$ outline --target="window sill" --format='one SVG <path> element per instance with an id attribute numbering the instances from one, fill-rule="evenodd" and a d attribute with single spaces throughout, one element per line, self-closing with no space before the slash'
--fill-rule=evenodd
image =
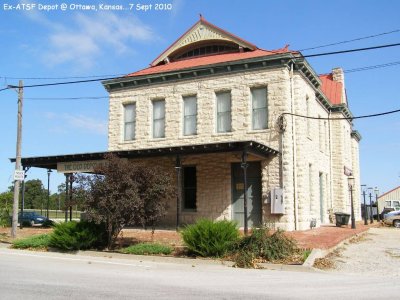
<path id="1" fill-rule="evenodd" d="M 138 141 L 135 139 L 133 140 L 123 140 L 119 143 L 122 144 L 132 144 Z"/>
<path id="2" fill-rule="evenodd" d="M 155 142 L 167 140 L 167 138 L 165 137 L 161 137 L 163 138 L 152 138 L 147 141 L 151 142 Z"/>
<path id="3" fill-rule="evenodd" d="M 246 132 L 247 134 L 262 133 L 267 133 L 269 130 L 269 128 L 265 128 L 267 129 L 253 129 Z"/>
<path id="4" fill-rule="evenodd" d="M 222 132 L 220 133 L 215 133 L 211 135 L 212 137 L 227 136 L 233 136 L 233 132 Z"/>
<path id="5" fill-rule="evenodd" d="M 198 134 L 193 135 L 181 136 L 180 135 L 179 139 L 194 139 L 198 137 Z"/>

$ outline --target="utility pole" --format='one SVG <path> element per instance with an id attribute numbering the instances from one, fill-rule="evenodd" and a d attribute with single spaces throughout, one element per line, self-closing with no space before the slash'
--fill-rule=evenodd
<path id="1" fill-rule="evenodd" d="M 18 90 L 18 105 L 17 128 L 17 136 L 16 153 L 16 157 L 15 170 L 20 172 L 21 168 L 21 152 L 22 130 L 22 120 L 23 98 L 23 82 L 24 81 L 20 80 Z M 18 215 L 19 196 L 20 188 L 20 181 L 15 179 L 14 184 L 14 196 L 13 205 L 12 224 L 11 237 L 15 239 L 17 235 Z M 22 223 L 22 218 L 21 221 Z"/>

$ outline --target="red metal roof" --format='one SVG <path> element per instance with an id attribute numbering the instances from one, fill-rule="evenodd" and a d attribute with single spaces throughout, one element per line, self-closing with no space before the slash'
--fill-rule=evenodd
<path id="1" fill-rule="evenodd" d="M 326 96 L 330 101 L 333 104 L 341 104 L 342 102 L 342 93 L 343 89 L 342 84 L 341 82 L 334 81 L 333 78 L 332 74 L 327 74 L 325 75 L 321 75 L 319 76 L 322 82 L 321 90 Z"/>
<path id="2" fill-rule="evenodd" d="M 127 77 L 131 77 L 161 73 L 174 71 L 181 70 L 189 68 L 196 67 L 211 65 L 225 62 L 242 60 L 246 59 L 272 55 L 291 52 L 286 47 L 278 50 L 270 51 L 258 49 L 253 51 L 232 53 L 219 54 L 207 56 L 202 56 L 168 63 L 163 65 L 159 65 L 141 70 L 127 75 Z"/>

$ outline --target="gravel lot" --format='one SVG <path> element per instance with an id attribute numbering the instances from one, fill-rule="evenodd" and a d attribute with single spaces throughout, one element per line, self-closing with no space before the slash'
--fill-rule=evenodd
<path id="1" fill-rule="evenodd" d="M 337 250 L 339 254 L 332 257 L 336 268 L 328 270 L 328 272 L 345 273 L 351 273 L 369 275 L 374 275 L 396 277 L 400 276 L 400 230 L 392 227 L 382 227 L 378 228 L 372 228 L 366 233 L 358 237 L 352 239 Z"/>

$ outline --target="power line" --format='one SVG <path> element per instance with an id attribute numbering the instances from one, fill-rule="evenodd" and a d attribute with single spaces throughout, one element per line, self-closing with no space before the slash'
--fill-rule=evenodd
<path id="1" fill-rule="evenodd" d="M 78 97 L 27 97 L 24 99 L 31 100 L 81 100 L 85 99 L 92 100 L 103 99 L 110 98 L 107 96 L 82 96 Z M 122 99 L 122 96 L 121 97 Z"/>
<path id="2" fill-rule="evenodd" d="M 303 55 L 303 57 L 314 57 L 332 55 L 341 54 L 354 52 L 358 52 L 372 50 L 385 48 L 392 47 L 400 46 L 400 43 L 397 43 L 393 44 L 388 44 L 376 46 L 371 47 L 359 48 L 354 49 L 337 51 L 331 52 L 321 53 L 317 54 Z"/>
<path id="3" fill-rule="evenodd" d="M 393 66 L 398 65 L 400 64 L 400 61 L 396 61 L 396 62 L 387 63 L 383 64 L 368 66 L 356 68 L 350 69 L 343 71 L 346 73 L 350 73 L 355 72 L 364 71 L 381 68 Z"/>
<path id="4" fill-rule="evenodd" d="M 306 55 L 302 55 L 303 58 L 312 57 L 324 56 L 341 54 L 348 53 L 373 50 L 385 48 L 392 47 L 400 46 L 400 42 L 395 44 L 388 44 L 370 47 L 353 49 L 337 51 L 333 52 L 328 52 L 316 54 Z M 30 85 L 25 85 L 24 88 L 40 87 L 51 86 L 62 85 L 73 84 L 93 82 L 109 80 L 113 80 L 121 78 L 122 79 L 127 77 L 110 77 L 108 78 L 91 79 L 85 80 L 73 81 L 61 82 L 49 83 Z M 1 91 L 11 88 L 17 88 L 17 86 L 11 85 L 7 86 L 9 87 L 0 90 Z"/>
<path id="5" fill-rule="evenodd" d="M 9 86 L 6 87 L 1 89 L 0 88 L 0 92 L 3 91 L 4 91 L 12 88 Z M 13 88 L 14 88 L 14 87 L 13 86 Z"/>
<path id="6" fill-rule="evenodd" d="M 15 80 L 21 79 L 26 80 L 52 80 L 71 79 L 76 79 L 93 78 L 112 77 L 121 77 L 127 75 L 125 74 L 109 74 L 105 75 L 95 75 L 79 76 L 75 76 L 55 77 L 16 77 L 4 76 L 0 76 L 0 80 L 2 78 L 6 79 Z"/>
<path id="7" fill-rule="evenodd" d="M 109 74 L 105 75 L 98 75 L 76 76 L 53 77 L 20 77 L 4 76 L 0 76 L 0 80 L 2 78 L 6 79 L 15 80 L 23 79 L 21 80 L 50 80 L 73 79 L 95 78 L 104 77 L 121 77 L 127 75 L 125 74 Z M 391 31 L 357 38 L 338 42 L 311 47 L 298 50 L 299 51 L 304 51 L 322 48 L 330 46 L 348 43 L 361 40 L 372 38 L 376 37 L 390 34 L 400 32 L 400 29 L 396 29 Z"/>
<path id="8" fill-rule="evenodd" d="M 372 38 L 384 35 L 392 34 L 393 33 L 400 32 L 400 29 L 396 29 L 396 30 L 391 31 L 377 34 L 363 37 L 356 38 L 354 39 L 337 42 L 323 45 L 302 49 L 297 51 L 304 51 L 316 49 L 326 47 L 331 46 L 348 43 L 361 40 Z"/>
<path id="9" fill-rule="evenodd" d="M 281 116 L 285 115 L 289 115 L 303 118 L 307 119 L 322 120 L 350 120 L 366 118 L 376 117 L 386 115 L 392 114 L 400 112 L 400 109 L 396 109 L 398 110 L 394 110 L 381 113 L 372 114 L 359 116 L 353 117 L 346 117 L 336 118 L 332 118 L 326 117 L 328 118 L 316 117 L 306 116 L 297 114 L 287 113 L 282 113 Z"/>
<path id="10" fill-rule="evenodd" d="M 111 77 L 109 78 L 103 78 L 97 79 L 83 80 L 75 81 L 61 82 L 49 83 L 30 85 L 25 85 L 24 88 L 40 87 L 51 86 L 62 85 L 75 84 L 82 83 L 95 82 L 108 80 L 112 80 L 121 78 L 125 78 L 123 77 Z M 8 88 L 16 88 L 16 86 L 11 85 L 10 84 Z"/>
<path id="11" fill-rule="evenodd" d="M 90 100 L 105 99 L 109 98 L 109 96 L 79 96 L 77 97 L 25 97 L 26 100 L 82 100 L 86 99 Z M 392 62 L 388 63 L 369 66 L 360 67 L 346 70 L 342 71 L 345 73 L 350 73 L 364 71 L 381 68 L 393 66 L 398 65 L 400 65 L 400 61 L 395 61 L 397 62 Z M 277 83 L 286 81 L 286 78 L 285 80 L 273 81 L 268 82 L 269 84 L 273 83 Z M 118 98 L 127 98 L 125 97 L 127 96 L 124 95 L 120 96 L 114 96 L 112 97 L 113 99 Z M 317 74 L 320 75 L 327 75 L 325 74 Z"/>

